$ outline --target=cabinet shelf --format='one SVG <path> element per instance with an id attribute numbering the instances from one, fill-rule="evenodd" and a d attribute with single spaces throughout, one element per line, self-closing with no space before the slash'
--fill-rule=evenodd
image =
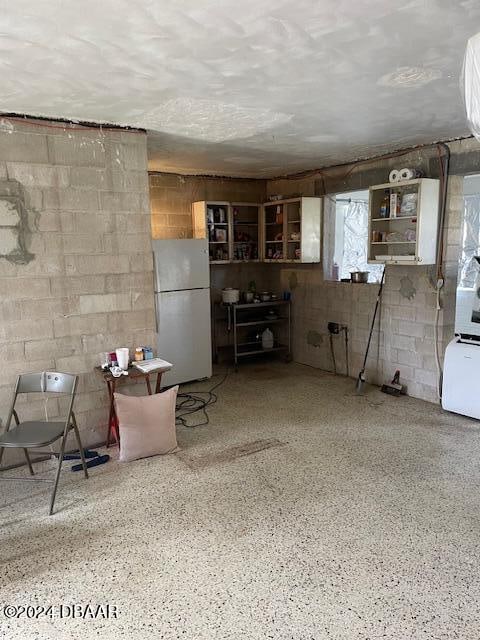
<path id="1" fill-rule="evenodd" d="M 245 351 L 241 350 L 237 352 L 237 357 L 241 357 L 262 354 L 266 354 L 274 352 L 283 351 L 289 351 L 289 347 L 286 345 L 277 345 L 270 349 L 263 349 L 260 342 L 258 349 L 252 349 Z M 240 347 L 243 345 L 237 345 Z"/>
<path id="2" fill-rule="evenodd" d="M 371 242 L 372 245 L 389 245 L 408 244 L 416 244 L 416 240 L 412 240 L 414 241 L 396 241 L 376 242 Z"/>
<path id="3" fill-rule="evenodd" d="M 279 318 L 271 319 L 266 319 L 244 322 L 237 322 L 237 327 L 241 327 L 254 326 L 270 324 L 276 323 L 284 321 L 288 321 L 288 317 L 277 317 Z"/>
<path id="4" fill-rule="evenodd" d="M 383 218 L 373 218 L 372 217 L 371 222 L 379 222 L 406 221 L 416 221 L 417 219 L 417 215 L 413 215 L 415 216 L 399 216 Z"/>

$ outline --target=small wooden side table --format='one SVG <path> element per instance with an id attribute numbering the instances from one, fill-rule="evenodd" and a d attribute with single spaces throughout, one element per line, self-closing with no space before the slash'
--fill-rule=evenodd
<path id="1" fill-rule="evenodd" d="M 110 401 L 108 425 L 107 430 L 106 446 L 110 447 L 110 435 L 112 432 L 115 443 L 119 444 L 119 426 L 118 419 L 115 408 L 114 395 L 118 383 L 131 381 L 133 379 L 144 378 L 149 396 L 152 395 L 152 389 L 150 376 L 157 375 L 154 393 L 159 393 L 161 389 L 161 384 L 162 374 L 170 369 L 162 369 L 148 373 L 143 372 L 132 366 L 128 368 L 128 376 L 122 375 L 115 378 L 109 370 L 105 371 L 99 366 L 95 368 L 95 372 L 102 377 L 107 386 Z"/>

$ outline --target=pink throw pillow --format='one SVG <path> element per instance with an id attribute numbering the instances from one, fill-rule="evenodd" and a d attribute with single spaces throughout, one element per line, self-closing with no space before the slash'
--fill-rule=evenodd
<path id="1" fill-rule="evenodd" d="M 176 437 L 175 414 L 176 401 L 178 385 L 166 391 L 156 394 L 141 397 L 131 396 L 115 393 L 116 412 L 119 420 L 120 440 L 120 461 L 126 462 L 159 454 L 166 454 L 174 452 L 178 449 Z"/>

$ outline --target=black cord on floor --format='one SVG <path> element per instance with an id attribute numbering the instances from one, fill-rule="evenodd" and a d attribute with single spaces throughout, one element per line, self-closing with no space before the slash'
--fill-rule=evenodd
<path id="1" fill-rule="evenodd" d="M 225 381 L 229 373 L 228 368 L 221 380 L 208 390 L 204 391 L 191 390 L 187 392 L 179 392 L 177 396 L 176 413 L 176 424 L 191 428 L 202 426 L 209 424 L 209 418 L 207 408 L 217 402 L 218 396 L 214 391 L 220 387 Z M 202 416 L 203 420 L 192 424 L 186 417 L 199 412 Z"/>

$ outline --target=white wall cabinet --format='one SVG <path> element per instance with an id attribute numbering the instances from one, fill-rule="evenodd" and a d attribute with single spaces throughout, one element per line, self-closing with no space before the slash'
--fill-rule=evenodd
<path id="1" fill-rule="evenodd" d="M 370 187 L 369 192 L 368 257 L 368 263 L 380 263 L 406 265 L 424 265 L 435 264 L 436 259 L 439 206 L 439 180 L 423 178 L 403 182 L 382 184 Z"/>
<path id="2" fill-rule="evenodd" d="M 314 197 L 298 197 L 261 204 L 218 201 L 199 201 L 193 203 L 193 238 L 208 238 L 210 264 L 253 262 L 316 263 L 320 262 L 321 232 L 321 199 Z"/>
<path id="3" fill-rule="evenodd" d="M 320 262 L 321 232 L 321 199 L 316 197 L 298 197 L 264 203 L 262 220 L 263 234 L 263 261 L 268 262 L 279 262 L 316 263 Z"/>

